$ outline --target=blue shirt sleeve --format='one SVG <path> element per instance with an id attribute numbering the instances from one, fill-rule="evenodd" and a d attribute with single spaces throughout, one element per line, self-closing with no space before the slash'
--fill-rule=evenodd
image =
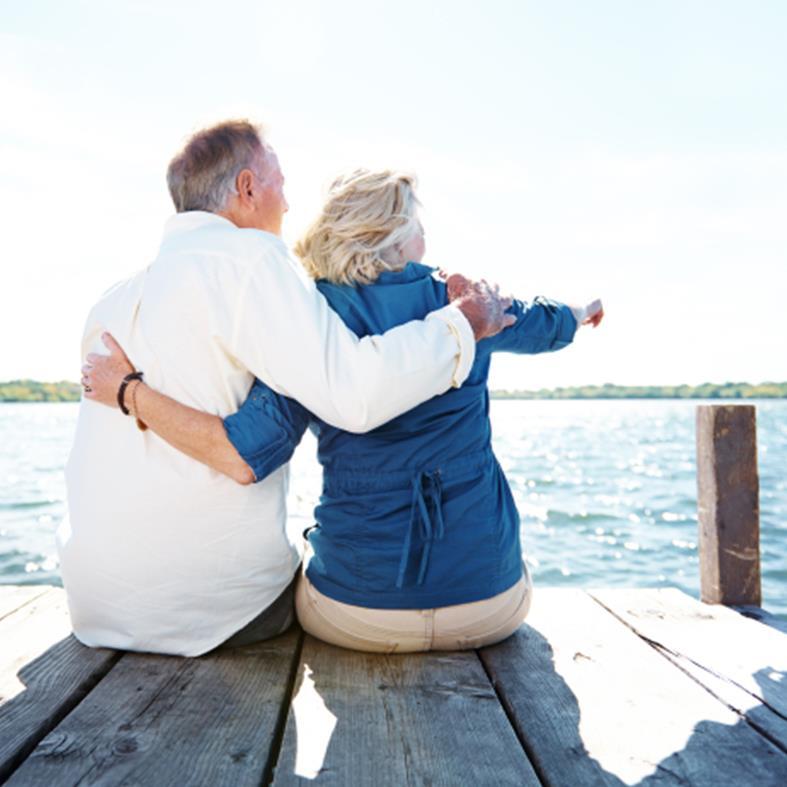
<path id="1" fill-rule="evenodd" d="M 257 483 L 290 460 L 309 423 L 310 412 L 294 400 L 276 393 L 260 380 L 255 380 L 246 400 L 237 412 L 224 419 L 224 425 L 228 438 L 254 473 Z"/>
<path id="2" fill-rule="evenodd" d="M 569 306 L 538 296 L 531 304 L 516 299 L 507 312 L 517 317 L 516 323 L 498 334 L 482 341 L 489 342 L 488 351 L 533 354 L 558 350 L 570 344 L 573 340 L 578 326 L 575 318 Z"/>

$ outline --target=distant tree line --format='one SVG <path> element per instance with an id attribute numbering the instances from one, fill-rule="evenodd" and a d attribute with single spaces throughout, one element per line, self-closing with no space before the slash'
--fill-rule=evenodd
<path id="1" fill-rule="evenodd" d="M 81 389 L 77 383 L 66 381 L 48 383 L 31 380 L 13 380 L 6 382 L 0 382 L 0 402 L 63 402 L 80 401 Z"/>
<path id="2" fill-rule="evenodd" d="M 728 383 L 720 384 L 706 383 L 696 386 L 683 385 L 675 386 L 621 386 L 610 384 L 534 390 L 492 391 L 492 398 L 499 399 L 746 399 L 787 398 L 787 383 L 766 382 L 758 385 L 746 383 Z"/>
<path id="3" fill-rule="evenodd" d="M 787 398 L 787 383 L 766 382 L 758 385 L 744 383 L 704 384 L 697 386 L 624 386 L 612 385 L 567 387 L 535 390 L 494 390 L 491 395 L 495 399 L 736 399 L 768 399 Z M 48 383 L 31 380 L 15 380 L 0 383 L 0 402 L 59 402 L 80 401 L 81 389 L 77 383 L 66 381 Z"/>

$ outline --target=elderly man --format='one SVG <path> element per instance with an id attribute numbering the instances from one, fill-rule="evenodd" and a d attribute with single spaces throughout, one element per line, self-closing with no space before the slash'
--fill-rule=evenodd
<path id="1" fill-rule="evenodd" d="M 509 303 L 480 286 L 471 286 L 451 305 L 380 336 L 358 339 L 335 315 L 279 239 L 283 214 L 288 209 L 278 159 L 257 128 L 246 121 L 230 121 L 196 133 L 169 165 L 168 184 L 177 212 L 167 223 L 158 256 L 146 270 L 110 290 L 90 312 L 83 340 L 83 355 L 100 349 L 103 332 L 114 334 L 154 388 L 200 410 L 224 416 L 236 411 L 257 376 L 279 392 L 294 397 L 325 421 L 350 431 L 366 431 L 463 381 L 472 365 L 476 340 L 501 330 L 512 319 L 503 313 Z M 81 407 L 73 449 L 66 468 L 69 514 L 58 532 L 61 567 L 76 636 L 87 645 L 195 656 L 222 644 L 241 644 L 277 635 L 291 623 L 292 581 L 301 556 L 286 531 L 286 466 L 256 485 L 241 485 L 193 461 L 119 413 L 85 399 Z M 124 412 L 136 411 L 135 387 L 119 393 Z"/>

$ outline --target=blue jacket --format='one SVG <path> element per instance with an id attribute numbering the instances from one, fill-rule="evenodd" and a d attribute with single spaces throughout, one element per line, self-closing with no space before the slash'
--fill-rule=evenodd
<path id="1" fill-rule="evenodd" d="M 323 493 L 315 512 L 316 526 L 308 536 L 314 552 L 306 573 L 318 591 L 341 602 L 372 608 L 432 608 L 486 599 L 511 587 L 523 575 L 518 515 L 507 481 L 492 452 L 487 379 L 492 352 L 538 353 L 562 348 L 572 342 L 577 325 L 569 307 L 538 297 L 531 305 L 516 300 L 509 311 L 518 317 L 513 327 L 478 343 L 475 362 L 464 384 L 426 402 L 366 434 L 346 433 L 315 418 L 296 402 L 278 394 L 257 380 L 240 410 L 225 420 L 227 435 L 260 480 L 288 460 L 309 424 L 318 437 L 318 458 L 323 468 Z M 359 337 L 380 333 L 447 305 L 446 287 L 427 266 L 410 262 L 402 271 L 382 273 L 372 285 L 354 287 L 318 282 L 318 287 L 333 308 Z"/>

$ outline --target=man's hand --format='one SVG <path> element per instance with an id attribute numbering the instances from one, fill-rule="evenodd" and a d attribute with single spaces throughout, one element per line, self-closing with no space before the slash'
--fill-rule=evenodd
<path id="1" fill-rule="evenodd" d="M 516 317 L 505 313 L 512 303 L 512 297 L 501 297 L 498 285 L 491 285 L 485 280 L 474 282 L 459 274 L 453 274 L 446 278 L 447 291 L 449 302 L 456 304 L 468 320 L 473 331 L 476 341 L 495 335 L 516 322 Z"/>
<path id="2" fill-rule="evenodd" d="M 109 333 L 105 333 L 101 336 L 103 342 L 110 352 L 109 356 L 92 353 L 87 356 L 86 361 L 82 368 L 82 382 L 85 397 L 111 407 L 118 407 L 117 396 L 120 385 L 124 377 L 135 370 L 121 347 Z"/>

